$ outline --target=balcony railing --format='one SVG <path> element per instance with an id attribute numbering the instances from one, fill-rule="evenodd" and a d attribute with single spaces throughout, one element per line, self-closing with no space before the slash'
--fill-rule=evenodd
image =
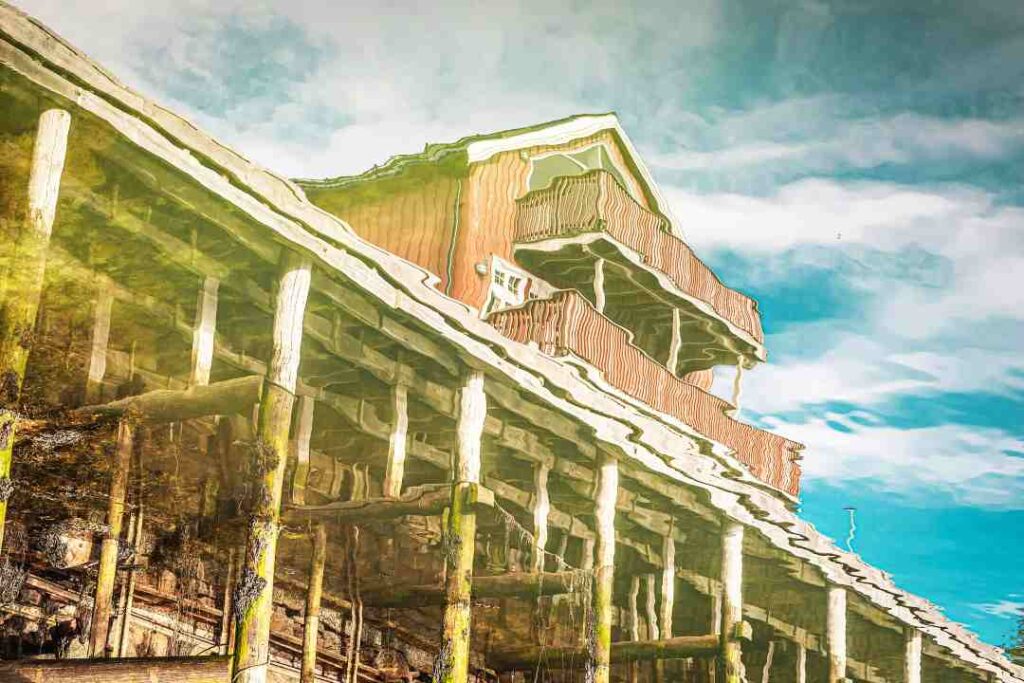
<path id="1" fill-rule="evenodd" d="M 717 315 L 749 334 L 758 345 L 763 344 L 763 334 L 756 302 L 746 296 L 723 285 L 714 274 L 692 251 L 684 242 L 669 232 L 667 219 L 640 206 L 606 170 L 594 170 L 582 175 L 558 178 L 547 188 L 531 192 L 518 200 L 515 239 L 520 244 L 556 238 L 565 238 L 593 232 L 603 232 L 621 244 L 641 255 L 646 265 L 664 274 L 685 294 L 708 304 Z"/>
<path id="2" fill-rule="evenodd" d="M 794 496 L 798 494 L 800 471 L 798 464 L 800 445 L 781 437 L 734 420 L 725 413 L 730 404 L 677 377 L 630 342 L 630 333 L 601 314 L 576 290 L 559 291 L 552 298 L 533 300 L 520 307 L 495 312 L 488 317 L 489 322 L 504 335 L 522 343 L 535 342 L 544 353 L 554 356 L 573 354 L 600 370 L 609 384 L 660 411 L 674 416 L 701 434 L 730 448 L 757 478 L 775 488 Z"/>

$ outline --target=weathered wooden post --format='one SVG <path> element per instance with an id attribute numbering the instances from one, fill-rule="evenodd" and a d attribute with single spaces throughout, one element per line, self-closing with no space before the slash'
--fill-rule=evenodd
<path id="1" fill-rule="evenodd" d="M 675 550 L 675 542 L 671 532 L 663 538 L 662 549 L 663 564 L 661 580 L 660 629 L 662 639 L 671 639 L 673 635 L 673 615 L 675 604 L 675 581 L 676 575 Z M 665 660 L 657 660 L 656 677 L 659 681 L 664 680 L 665 674 Z"/>
<path id="2" fill-rule="evenodd" d="M 276 297 L 272 336 L 273 346 L 267 367 L 267 379 L 264 383 L 258 414 L 255 443 L 251 455 L 262 473 L 262 494 L 257 496 L 251 512 L 245 553 L 235 591 L 236 637 L 233 665 L 233 683 L 265 683 L 267 676 L 275 562 L 284 474 L 295 388 L 297 384 L 304 316 L 311 278 L 310 260 L 291 251 L 283 255 Z"/>
<path id="3" fill-rule="evenodd" d="M 847 654 L 846 643 L 846 618 L 847 596 L 845 589 L 837 586 L 829 586 L 827 592 L 826 633 L 826 645 L 828 660 L 828 683 L 843 683 L 846 679 Z"/>
<path id="4" fill-rule="evenodd" d="M 795 657 L 795 683 L 806 683 L 806 657 L 807 653 L 806 648 L 803 644 L 796 644 Z"/>
<path id="5" fill-rule="evenodd" d="M 656 584 L 656 576 L 652 573 L 643 575 L 643 580 L 645 591 L 645 618 L 647 626 L 647 640 L 656 641 L 662 638 L 658 618 Z M 646 666 L 648 672 L 647 677 L 652 680 L 656 680 L 658 676 L 658 661 L 649 661 Z"/>
<path id="6" fill-rule="evenodd" d="M 291 503 L 301 505 L 306 503 L 306 491 L 310 470 L 310 464 L 311 442 L 316 401 L 313 397 L 304 395 L 299 398 L 298 414 L 294 440 L 295 462 L 291 492 Z"/>
<path id="7" fill-rule="evenodd" d="M 602 451 L 597 460 L 599 466 L 595 515 L 596 521 L 596 574 L 593 584 L 593 628 L 590 636 L 593 640 L 589 649 L 593 683 L 609 683 L 610 675 L 614 566 L 616 537 L 615 532 L 615 516 L 618 491 L 618 461 L 612 454 Z"/>
<path id="8" fill-rule="evenodd" d="M 109 283 L 102 283 L 97 287 L 96 301 L 94 307 L 94 316 L 89 365 L 87 372 L 87 381 L 85 393 L 85 404 L 89 405 L 99 403 L 102 385 L 105 374 L 113 300 L 114 300 Z"/>
<path id="9" fill-rule="evenodd" d="M 200 385 L 204 386 L 209 384 L 215 347 L 215 336 L 218 301 L 219 280 L 211 276 L 206 276 L 200 288 L 197 298 L 196 315 L 193 330 L 193 337 L 190 379 L 190 386 Z"/>
<path id="10" fill-rule="evenodd" d="M 122 612 L 116 652 L 116 657 L 126 657 L 131 636 L 133 604 L 137 573 L 132 566 L 127 571 L 125 591 L 125 604 Z M 136 554 L 133 564 L 137 559 L 144 531 L 144 514 L 140 498 L 137 502 L 134 532 L 131 537 Z"/>
<path id="11" fill-rule="evenodd" d="M 117 568 L 118 550 L 123 521 L 129 471 L 134 444 L 134 427 L 130 418 L 120 420 L 118 427 L 113 469 L 110 483 L 106 530 L 102 541 L 98 566 L 93 614 L 91 622 L 89 654 L 93 657 L 105 657 L 110 624 L 113 594 Z"/>
<path id="12" fill-rule="evenodd" d="M 409 417 L 408 419 L 408 400 L 407 387 L 401 383 L 397 383 L 392 387 L 391 396 L 392 418 L 391 431 L 389 435 L 389 449 L 383 488 L 383 496 L 396 498 L 401 496 L 407 451 Z"/>
<path id="13" fill-rule="evenodd" d="M 904 669 L 904 683 L 921 683 L 922 661 L 922 635 L 919 629 L 908 626 L 904 628 L 905 646 Z"/>
<path id="14" fill-rule="evenodd" d="M 534 468 L 534 497 L 532 509 L 533 517 L 533 540 L 531 552 L 531 570 L 535 573 L 543 572 L 545 567 L 546 547 L 548 539 L 548 518 L 550 510 L 550 501 L 548 489 L 548 480 L 551 467 L 545 463 L 537 463 Z"/>
<path id="15" fill-rule="evenodd" d="M 635 575 L 631 578 L 630 589 L 628 596 L 629 634 L 629 639 L 634 642 L 640 640 L 638 601 L 640 586 L 640 579 L 639 575 Z M 639 683 L 639 662 L 632 660 L 629 665 L 628 676 L 630 683 Z"/>
<path id="16" fill-rule="evenodd" d="M 667 369 L 674 374 L 678 375 L 678 361 L 682 343 L 681 320 L 681 311 L 676 307 L 672 307 L 672 314 L 671 339 L 666 365 Z"/>
<path id="17" fill-rule="evenodd" d="M 27 211 L 11 249 L 12 255 L 0 309 L 0 548 L 2 548 L 8 498 L 13 491 L 10 474 L 20 396 L 44 279 L 48 247 L 54 221 L 70 126 L 70 113 L 59 109 L 51 109 L 41 113 L 35 139 L 28 186 Z"/>
<path id="18" fill-rule="evenodd" d="M 742 525 L 733 521 L 724 521 L 722 529 L 722 583 L 723 589 L 721 615 L 721 658 L 722 681 L 726 683 L 740 683 L 744 680 L 739 633 L 742 622 L 742 587 L 743 543 L 744 529 Z"/>
<path id="19" fill-rule="evenodd" d="M 221 655 L 228 655 L 233 653 L 232 642 L 235 633 L 232 628 L 233 598 L 233 590 L 235 585 L 237 564 L 236 550 L 231 548 L 228 555 L 228 562 L 225 572 L 225 581 L 221 604 L 221 621 L 218 636 L 218 650 Z"/>
<path id="20" fill-rule="evenodd" d="M 314 683 L 317 651 L 319 619 L 326 554 L 327 535 L 323 523 L 318 523 L 313 526 L 311 537 L 312 543 L 312 552 L 304 622 L 302 659 L 300 675 L 300 683 Z"/>
<path id="21" fill-rule="evenodd" d="M 487 409 L 483 372 L 471 371 L 460 391 L 456 448 L 454 452 L 452 493 L 446 529 L 446 572 L 445 585 L 446 603 L 443 618 L 441 649 L 434 663 L 434 680 L 440 683 L 463 683 L 467 680 L 470 654 L 472 576 L 475 552 L 476 516 L 468 496 L 473 486 L 480 483 L 481 469 L 481 442 Z"/>
<path id="22" fill-rule="evenodd" d="M 593 284 L 595 303 L 595 307 L 598 313 L 603 313 L 606 305 L 606 300 L 604 282 L 604 266 L 605 262 L 603 258 L 598 258 L 595 263 L 594 268 L 594 275 Z"/>

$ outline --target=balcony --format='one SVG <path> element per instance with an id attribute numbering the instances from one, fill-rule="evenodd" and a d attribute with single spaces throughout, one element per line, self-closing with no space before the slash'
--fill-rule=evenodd
<path id="1" fill-rule="evenodd" d="M 694 352 L 683 360 L 685 373 L 723 363 L 736 364 L 738 352 L 752 360 L 764 360 L 763 337 L 756 301 L 723 285 L 684 242 L 669 232 L 665 217 L 643 209 L 607 171 L 595 170 L 583 175 L 557 178 L 549 187 L 531 192 L 518 200 L 514 238 L 516 257 L 520 264 L 556 286 L 588 292 L 593 279 L 590 263 L 599 258 L 605 260 L 605 282 L 609 304 L 604 311 L 609 317 L 637 333 L 637 344 L 650 354 L 661 357 L 661 351 L 648 344 L 633 321 L 663 329 L 669 322 L 672 308 L 679 308 L 685 315 L 687 338 Z"/>
<path id="2" fill-rule="evenodd" d="M 674 416 L 704 436 L 730 448 L 755 477 L 776 489 L 795 497 L 799 488 L 799 444 L 732 419 L 726 413 L 731 405 L 678 377 L 633 345 L 630 332 L 601 315 L 577 290 L 558 291 L 552 298 L 533 300 L 519 307 L 492 313 L 487 320 L 502 334 L 521 343 L 535 342 L 544 353 L 554 356 L 574 355 L 598 369 L 610 385 L 664 413 Z"/>

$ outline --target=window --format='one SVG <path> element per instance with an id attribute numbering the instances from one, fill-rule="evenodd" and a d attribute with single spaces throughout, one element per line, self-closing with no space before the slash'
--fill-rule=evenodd
<path id="1" fill-rule="evenodd" d="M 528 182 L 528 190 L 534 190 L 548 187 L 555 178 L 562 176 L 577 176 L 596 169 L 602 169 L 610 172 L 620 184 L 626 187 L 623 177 L 615 166 L 605 145 L 600 143 L 576 152 L 568 153 L 556 153 L 543 156 L 532 159 L 532 167 Z"/>
<path id="2" fill-rule="evenodd" d="M 547 283 L 533 277 L 516 266 L 496 256 L 492 256 L 490 267 L 490 281 L 487 300 L 482 310 L 484 316 L 491 312 L 520 305 L 531 299 L 540 297 L 549 296 L 552 289 Z"/>

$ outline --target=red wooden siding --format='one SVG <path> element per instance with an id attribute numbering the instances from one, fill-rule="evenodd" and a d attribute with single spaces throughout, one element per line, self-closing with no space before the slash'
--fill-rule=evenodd
<path id="1" fill-rule="evenodd" d="M 677 377 L 630 343 L 629 333 L 602 315 L 576 290 L 558 292 L 553 298 L 532 301 L 521 307 L 493 313 L 487 320 L 505 336 L 520 342 L 536 342 L 544 353 L 555 356 L 572 353 L 600 370 L 608 383 L 662 412 L 675 416 L 701 434 L 732 449 L 739 460 L 749 467 L 752 474 L 766 483 L 793 496 L 799 493 L 799 444 L 732 419 L 725 414 L 731 407 L 728 403 Z"/>

